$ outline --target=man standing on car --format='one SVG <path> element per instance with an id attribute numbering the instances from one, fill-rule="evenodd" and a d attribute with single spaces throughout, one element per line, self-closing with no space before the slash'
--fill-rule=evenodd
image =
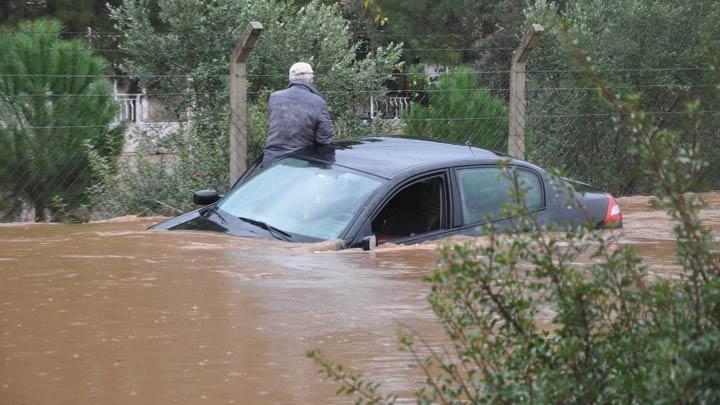
<path id="1" fill-rule="evenodd" d="M 326 101 L 313 85 L 314 73 L 311 66 L 306 63 L 300 62 L 292 65 L 289 71 L 289 84 L 288 88 L 270 94 L 268 111 L 269 125 L 262 166 L 267 166 L 284 156 L 295 151 L 315 144 L 326 145 L 331 143 L 335 136 L 332 122 L 329 115 Z"/>

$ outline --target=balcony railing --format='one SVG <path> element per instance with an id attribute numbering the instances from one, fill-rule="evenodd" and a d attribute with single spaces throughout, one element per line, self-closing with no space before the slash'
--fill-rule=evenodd
<path id="1" fill-rule="evenodd" d="M 385 119 L 399 118 L 400 114 L 410 108 L 410 101 L 409 97 L 388 97 L 378 100 L 372 96 L 370 99 L 370 117 L 374 118 L 379 114 Z"/>
<path id="2" fill-rule="evenodd" d="M 118 121 L 132 123 L 140 123 L 147 122 L 149 117 L 149 101 L 146 95 L 140 94 L 114 93 L 114 99 L 120 103 L 120 110 L 116 118 Z"/>

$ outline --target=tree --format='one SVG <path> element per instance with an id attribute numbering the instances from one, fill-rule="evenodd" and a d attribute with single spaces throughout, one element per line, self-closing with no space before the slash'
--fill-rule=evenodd
<path id="1" fill-rule="evenodd" d="M 145 213 L 164 212 L 163 206 L 144 203 L 156 201 L 181 209 L 193 207 L 186 191 L 210 187 L 227 188 L 229 107 L 228 84 L 228 64 L 229 56 L 251 20 L 261 21 L 264 29 L 247 64 L 249 88 L 248 95 L 248 161 L 252 162 L 263 150 L 267 129 L 267 98 L 270 92 L 287 87 L 288 69 L 296 61 L 310 62 L 315 70 L 317 87 L 325 93 L 339 138 L 356 137 L 370 133 L 373 127 L 365 122 L 370 96 L 381 98 L 388 92 L 385 84 L 399 60 L 401 47 L 394 45 L 372 49 L 362 58 L 357 58 L 359 44 L 353 41 L 349 25 L 338 5 L 326 5 L 314 0 L 301 7 L 291 2 L 271 0 L 222 0 L 211 2 L 196 0 L 160 0 L 155 11 L 150 0 L 125 0 L 110 13 L 123 35 L 120 46 L 125 55 L 122 68 L 134 77 L 182 123 L 185 130 L 163 140 L 162 145 L 176 152 L 177 159 L 153 167 L 154 162 L 142 162 L 134 167 L 143 170 L 142 174 L 132 168 L 102 189 L 122 191 L 101 195 L 100 200 L 128 201 L 128 197 L 136 197 L 133 202 L 112 205 L 110 211 L 115 214 L 128 213 L 122 210 L 145 205 Z"/>
<path id="2" fill-rule="evenodd" d="M 522 9 L 526 3 L 521 0 L 495 0 L 491 1 L 459 0 L 437 1 L 421 0 L 396 1 L 392 0 L 375 0 L 387 22 L 382 28 L 381 38 L 406 42 L 408 49 L 404 58 L 411 63 L 432 63 L 445 65 L 474 63 L 482 58 L 491 36 L 502 31 L 503 35 L 515 31 L 514 21 L 518 11 L 522 22 Z"/>
<path id="3" fill-rule="evenodd" d="M 88 147 L 111 160 L 121 152 L 123 139 L 121 127 L 111 125 L 119 108 L 112 99 L 110 86 L 103 77 L 106 62 L 92 54 L 81 40 L 63 40 L 58 37 L 62 29 L 60 22 L 49 20 L 20 23 L 17 30 L 0 34 L 0 160 L 0 196 L 17 201 L 26 200 L 34 206 L 36 221 L 46 220 L 45 210 L 51 208 L 52 199 L 61 199 L 68 210 L 85 202 L 85 189 L 94 179 L 88 168 Z"/>
<path id="4" fill-rule="evenodd" d="M 0 0 L 0 25 L 14 26 L 21 22 L 42 18 L 51 18 L 59 21 L 63 27 L 62 38 L 85 38 L 92 47 L 97 50 L 112 65 L 118 55 L 116 51 L 115 33 L 109 15 L 108 5 L 112 6 L 118 4 L 120 0 L 41 0 L 37 1 L 27 0 L 16 1 L 10 0 Z"/>
<path id="5" fill-rule="evenodd" d="M 528 126 L 535 132 L 533 160 L 542 165 L 566 168 L 569 175 L 624 195 L 651 191 L 652 180 L 634 169 L 638 159 L 632 159 L 628 134 L 611 130 L 615 125 L 609 107 L 595 103 L 595 93 L 579 84 L 578 76 L 559 41 L 558 32 L 551 23 L 558 15 L 568 21 L 573 36 L 580 46 L 589 52 L 597 66 L 612 80 L 620 83 L 637 93 L 645 110 L 653 114 L 665 127 L 684 130 L 689 121 L 683 113 L 685 103 L 695 100 L 707 105 L 714 97 L 714 78 L 706 65 L 707 54 L 704 48 L 707 41 L 720 35 L 720 11 L 715 0 L 696 0 L 680 2 L 669 0 L 621 0 L 611 7 L 601 0 L 579 0 L 561 8 L 542 0 L 526 10 L 528 22 L 547 22 L 548 31 L 529 61 L 532 71 L 528 75 Z M 713 187 L 720 187 L 720 177 L 716 168 L 720 165 L 720 137 L 717 133 L 720 117 L 717 113 L 699 111 L 698 126 L 689 131 L 683 131 L 682 143 L 690 145 L 702 145 L 700 149 L 709 164 L 702 177 L 709 179 Z"/>
<path id="6" fill-rule="evenodd" d="M 450 64 L 455 63 L 468 63 L 472 58 L 472 53 L 464 50 L 470 48 L 477 38 L 465 32 L 468 13 L 465 8 L 466 3 L 471 3 L 465 0 L 434 1 L 428 0 L 412 0 L 404 1 L 378 0 L 377 2 L 387 17 L 387 23 L 384 29 L 386 34 L 390 39 L 404 41 L 410 49 L 406 55 L 409 61 L 414 62 Z"/>
<path id="7" fill-rule="evenodd" d="M 106 4 L 117 4 L 119 0 L 63 0 L 17 1 L 1 0 L 0 5 L 0 24 L 7 25 L 16 24 L 23 21 L 41 18 L 54 18 L 61 23 L 65 31 L 71 32 L 84 33 L 89 26 L 96 31 L 106 32 L 112 30 L 112 26 Z"/>
<path id="8" fill-rule="evenodd" d="M 161 93 L 173 93 L 164 100 L 179 113 L 191 106 L 196 113 L 204 107 L 227 106 L 227 60 L 251 19 L 262 22 L 265 29 L 260 37 L 248 62 L 250 101 L 254 100 L 260 91 L 284 88 L 287 84 L 287 70 L 292 63 L 302 60 L 311 63 L 316 73 L 316 82 L 321 91 L 326 90 L 329 105 L 336 119 L 354 119 L 359 101 L 365 102 L 368 95 L 383 95 L 386 90 L 384 83 L 389 77 L 398 60 L 400 48 L 395 45 L 375 49 L 364 59 L 356 60 L 357 43 L 352 42 L 348 22 L 337 5 L 324 5 L 317 0 L 299 8 L 291 3 L 272 0 L 255 1 L 245 0 L 223 0 L 210 3 L 196 0 L 159 0 L 159 18 L 163 28 L 158 28 L 152 20 L 152 11 L 148 0 L 125 0 L 121 6 L 112 10 L 112 17 L 123 33 L 121 49 L 127 53 L 123 66 L 130 76 L 137 76 L 145 88 Z"/>
<path id="9" fill-rule="evenodd" d="M 406 122 L 405 134 L 455 142 L 469 142 L 474 146 L 496 150 L 506 150 L 508 127 L 507 108 L 501 100 L 493 96 L 488 89 L 478 89 L 475 71 L 466 67 L 460 67 L 440 76 L 436 85 L 428 87 L 425 101 L 426 105 L 413 101 L 409 110 L 400 117 Z"/>
<path id="10" fill-rule="evenodd" d="M 525 0 L 499 0 L 487 5 L 487 12 L 470 14 L 473 22 L 468 30 L 481 39 L 479 45 L 478 56 L 476 60 L 479 81 L 482 85 L 493 89 L 492 93 L 508 102 L 511 62 L 513 53 L 517 48 L 521 38 L 528 29 L 523 11 L 527 4 Z"/>
<path id="11" fill-rule="evenodd" d="M 367 57 L 369 52 L 372 52 L 376 48 L 378 44 L 387 44 L 392 41 L 385 41 L 384 38 L 379 38 L 379 32 L 388 23 L 388 18 L 384 13 L 383 9 L 378 5 L 376 0 L 335 0 L 332 2 L 339 6 L 343 16 L 348 21 L 352 36 L 352 42 L 358 44 L 357 51 L 357 56 L 361 59 Z M 311 0 L 295 0 L 295 3 L 303 6 L 311 3 Z"/>

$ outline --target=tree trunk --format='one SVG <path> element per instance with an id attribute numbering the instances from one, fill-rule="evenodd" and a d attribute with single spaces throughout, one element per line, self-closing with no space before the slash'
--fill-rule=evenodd
<path id="1" fill-rule="evenodd" d="M 12 12 L 12 8 L 10 0 L 0 0 L 0 17 L 3 21 L 3 22 L 11 16 Z"/>
<path id="2" fill-rule="evenodd" d="M 35 205 L 35 222 L 44 222 L 46 221 L 45 206 L 42 204 L 38 204 L 40 205 Z"/>

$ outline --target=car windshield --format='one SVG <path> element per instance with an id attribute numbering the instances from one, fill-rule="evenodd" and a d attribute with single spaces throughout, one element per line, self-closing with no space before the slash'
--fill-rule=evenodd
<path id="1" fill-rule="evenodd" d="M 260 172 L 226 196 L 219 204 L 220 209 L 236 217 L 259 221 L 283 231 L 323 239 L 335 239 L 339 236 L 373 192 L 382 184 L 380 179 L 360 174 L 336 165 L 324 165 L 296 158 L 284 158 L 276 164 Z"/>

